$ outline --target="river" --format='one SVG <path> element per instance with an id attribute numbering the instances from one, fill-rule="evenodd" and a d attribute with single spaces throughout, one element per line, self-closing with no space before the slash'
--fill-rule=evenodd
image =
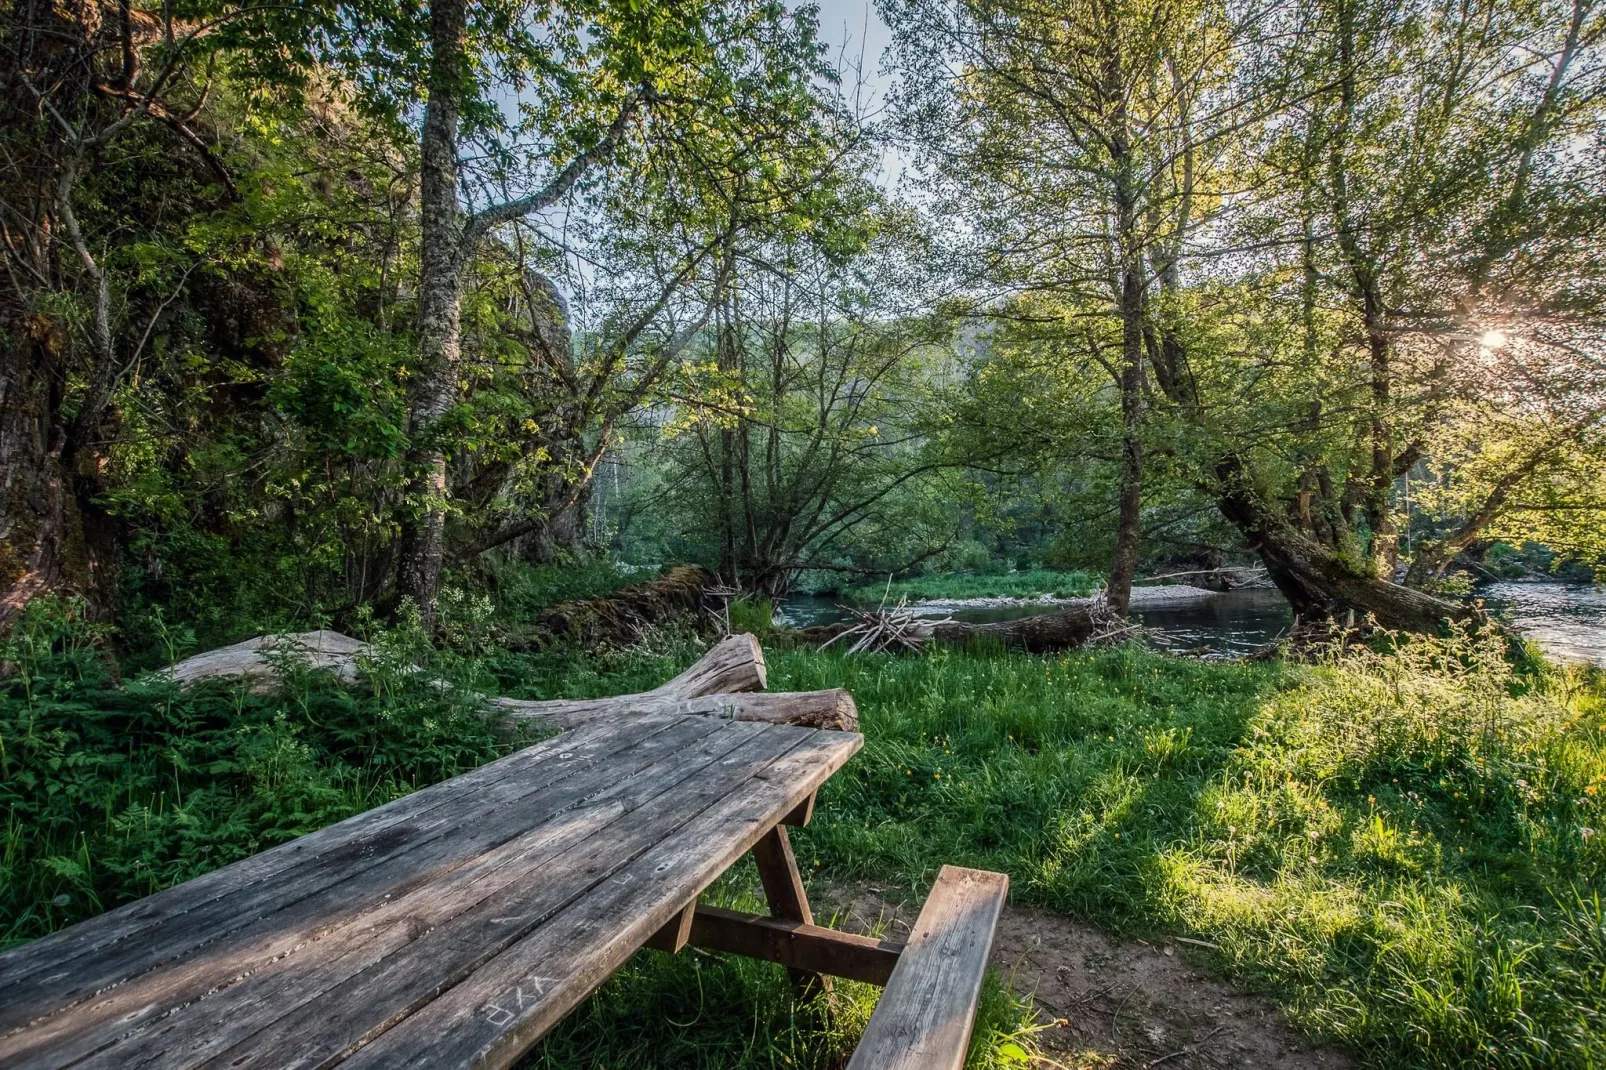
<path id="1" fill-rule="evenodd" d="M 1598 586 L 1552 582 L 1500 582 L 1481 587 L 1478 592 L 1492 612 L 1535 641 L 1548 656 L 1556 660 L 1606 665 L 1606 589 Z"/>
<path id="2" fill-rule="evenodd" d="M 1284 634 L 1292 623 L 1292 613 L 1279 592 L 1271 588 L 1245 588 L 1182 604 L 1142 609 L 1134 613 L 1147 630 L 1147 637 L 1152 646 L 1174 653 L 1206 657 L 1230 657 L 1252 652 Z M 1481 587 L 1477 593 L 1493 613 L 1533 639 L 1550 657 L 1563 661 L 1606 665 L 1606 587 L 1548 582 L 1501 582 Z M 930 608 L 929 613 L 977 623 L 1017 618 L 1055 610 L 1052 605 L 1038 603 L 979 606 L 945 603 Z M 778 622 L 799 626 L 837 621 L 846 615 L 834 599 L 799 595 L 787 601 L 778 613 Z"/>

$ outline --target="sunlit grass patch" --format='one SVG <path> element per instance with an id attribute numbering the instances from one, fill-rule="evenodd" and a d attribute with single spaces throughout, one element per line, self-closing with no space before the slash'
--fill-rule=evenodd
<path id="1" fill-rule="evenodd" d="M 918 659 L 779 653 L 771 660 L 775 687 L 848 686 L 860 701 L 868 742 L 864 753 L 825 788 L 819 824 L 798 837 L 802 849 L 830 873 L 903 883 L 919 893 L 944 861 L 1009 871 L 1017 897 L 1139 934 L 1162 929 L 1216 944 L 1221 966 L 1276 996 L 1310 1031 L 1351 1044 L 1371 1064 L 1390 1066 L 1590 1066 L 1598 1063 L 1606 1011 L 1606 959 L 1598 906 L 1606 862 L 1601 835 L 1606 751 L 1599 675 L 1574 670 L 1518 673 L 1497 637 L 1457 634 L 1443 640 L 1413 640 L 1387 652 L 1350 652 L 1314 666 L 1207 665 L 1126 649 L 1043 658 L 941 651 Z"/>

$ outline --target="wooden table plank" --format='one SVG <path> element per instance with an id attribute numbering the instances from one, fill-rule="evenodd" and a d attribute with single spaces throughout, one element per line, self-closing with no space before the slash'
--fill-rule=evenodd
<path id="1" fill-rule="evenodd" d="M 545 793 L 546 803 L 536 810 L 513 807 L 497 813 L 497 846 L 403 895 L 370 891 L 366 909 L 314 940 L 301 940 L 288 952 L 266 961 L 237 962 L 237 956 L 202 955 L 179 970 L 161 970 L 108 994 L 109 1000 L 50 1021 L 22 1035 L 40 1055 L 40 1065 L 59 1065 L 63 1057 L 100 1052 L 83 1065 L 134 1066 L 145 1058 L 178 1061 L 164 1052 L 189 1037 L 210 1048 L 238 1039 L 358 972 L 436 926 L 516 885 L 537 879 L 540 866 L 700 769 L 705 749 L 715 755 L 737 745 L 739 737 L 692 721 L 657 734 L 623 756 L 644 755 L 629 762 L 608 762 L 588 784 L 569 777 Z M 301 934 L 272 932 L 294 941 Z M 168 975 L 183 972 L 177 984 Z"/>
<path id="2" fill-rule="evenodd" d="M 0 1037 L 0 1059 L 18 1058 L 23 1051 L 50 1048 L 53 1055 L 84 1054 L 107 1042 L 105 1028 L 123 1032 L 202 996 L 220 984 L 279 959 L 374 910 L 405 897 L 409 890 L 427 886 L 473 859 L 560 812 L 617 787 L 620 778 L 655 764 L 720 729 L 704 719 L 687 719 L 632 741 L 598 738 L 592 742 L 598 746 L 624 745 L 598 761 L 587 761 L 584 748 L 561 752 L 573 758 L 567 765 L 531 767 L 530 772 L 495 782 L 472 800 L 477 804 L 442 816 L 429 839 L 341 882 L 333 883 L 273 914 L 242 917 L 228 937 L 207 941 L 204 933 L 193 932 L 195 915 L 181 916 L 170 924 L 178 934 L 156 933 L 158 945 L 191 943 L 200 950 L 112 988 L 87 1006 L 80 1006 L 37 1023 L 23 1035 Z M 64 993 L 79 999 L 92 981 L 108 975 L 104 971 L 81 984 L 67 984 L 37 997 L 41 1003 L 62 999 Z M 109 958 L 120 964 L 139 944 L 118 945 Z M 242 891 L 242 914 L 257 897 Z M 216 906 L 226 916 L 231 900 L 223 899 Z"/>
<path id="3" fill-rule="evenodd" d="M 683 783 L 544 866 L 531 886 L 513 886 L 416 940 L 357 975 L 318 996 L 316 1002 L 285 1016 L 204 1063 L 164 1059 L 162 1065 L 224 1067 L 312 1067 L 329 1065 L 431 1001 L 526 936 L 563 923 L 559 920 L 575 902 L 587 902 L 604 890 L 635 883 L 626 871 L 636 859 L 760 774 L 801 742 L 790 728 L 732 723 L 719 736 L 736 736 L 743 741 Z"/>
<path id="4" fill-rule="evenodd" d="M 342 1064 L 353 1070 L 368 1068 L 506 1067 L 523 1054 L 534 1042 L 616 970 L 640 946 L 858 750 L 863 738 L 855 734 L 809 731 L 792 750 L 637 859 L 619 875 L 630 879 L 605 882 L 551 920 L 362 1048 Z"/>
<path id="5" fill-rule="evenodd" d="M 581 752 L 594 761 L 633 742 L 611 726 L 599 724 L 542 742 L 453 779 L 426 788 L 385 805 L 108 912 L 0 955 L 0 1032 L 17 1027 L 35 1014 L 33 997 L 64 979 L 85 981 L 80 972 L 84 961 L 105 956 L 112 945 L 131 940 L 153 951 L 152 932 L 180 918 L 188 918 L 185 930 L 202 928 L 194 920 L 195 911 L 237 894 L 243 886 L 259 884 L 280 896 L 293 895 L 327 877 L 370 866 L 378 855 L 405 848 L 410 843 L 410 827 L 424 816 L 517 777 L 546 778 Z M 97 983 L 116 983 L 115 976 Z M 311 877 L 305 885 L 295 877 Z"/>

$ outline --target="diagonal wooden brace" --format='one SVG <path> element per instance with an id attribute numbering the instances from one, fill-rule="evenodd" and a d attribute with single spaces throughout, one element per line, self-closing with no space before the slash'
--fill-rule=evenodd
<path id="1" fill-rule="evenodd" d="M 752 850 L 772 918 L 813 926 L 813 919 L 802 880 L 784 825 L 777 825 L 754 845 Z M 833 990 L 829 978 L 820 974 L 792 967 L 789 972 L 800 999 L 808 1000 L 822 993 L 828 994 Z"/>

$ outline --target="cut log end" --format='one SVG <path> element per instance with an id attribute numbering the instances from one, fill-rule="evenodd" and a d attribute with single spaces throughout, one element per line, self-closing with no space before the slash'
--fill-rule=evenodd
<path id="1" fill-rule="evenodd" d="M 648 694 L 665 698 L 686 699 L 713 694 L 763 691 L 767 684 L 767 670 L 762 648 L 755 637 L 747 633 L 736 633 L 728 636 L 717 643 L 688 669 Z"/>

